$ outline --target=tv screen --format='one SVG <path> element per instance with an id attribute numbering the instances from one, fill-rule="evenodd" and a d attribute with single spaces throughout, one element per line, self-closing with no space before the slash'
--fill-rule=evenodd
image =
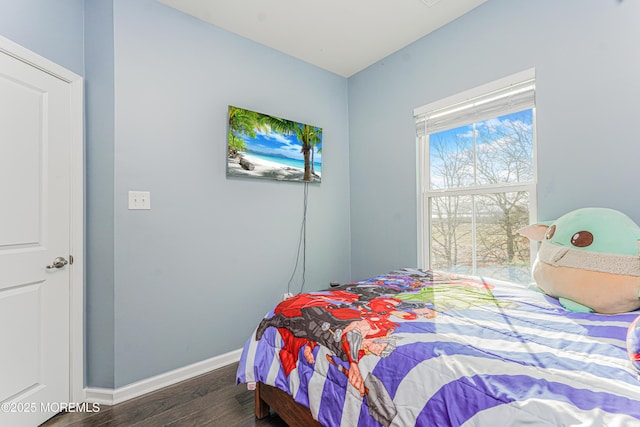
<path id="1" fill-rule="evenodd" d="M 228 114 L 227 165 L 227 177 L 250 178 L 317 183 L 321 182 L 322 166 L 322 128 L 229 105 Z"/>

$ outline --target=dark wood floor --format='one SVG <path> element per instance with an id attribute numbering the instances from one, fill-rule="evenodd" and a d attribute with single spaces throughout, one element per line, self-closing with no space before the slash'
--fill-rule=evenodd
<path id="1" fill-rule="evenodd" d="M 285 423 L 275 414 L 262 420 L 256 420 L 254 414 L 253 391 L 248 391 L 245 384 L 235 385 L 236 364 L 228 366 L 157 391 L 113 406 L 100 405 L 100 412 L 72 413 L 61 413 L 41 425 L 49 427 L 53 426 L 60 427 L 72 426 L 76 427 L 91 426 L 118 427 L 122 426 L 130 427 L 189 426 L 221 426 L 225 427 L 246 426 L 271 426 L 286 427 Z"/>

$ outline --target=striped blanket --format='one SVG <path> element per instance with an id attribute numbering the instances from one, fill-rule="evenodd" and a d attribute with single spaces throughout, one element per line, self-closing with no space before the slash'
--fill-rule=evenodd
<path id="1" fill-rule="evenodd" d="M 325 426 L 586 426 L 640 426 L 640 380 L 627 355 L 625 343 L 628 326 L 640 313 L 636 312 L 614 315 L 572 313 L 565 310 L 555 300 L 525 286 L 492 280 L 419 270 L 404 269 L 381 276 L 319 292 L 297 295 L 280 303 L 266 316 L 246 343 L 237 372 L 238 383 L 262 382 L 282 389 L 311 410 L 312 416 Z"/>

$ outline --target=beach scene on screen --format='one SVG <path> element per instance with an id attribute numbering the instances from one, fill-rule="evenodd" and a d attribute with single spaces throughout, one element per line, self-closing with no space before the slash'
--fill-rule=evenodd
<path id="1" fill-rule="evenodd" d="M 227 176 L 234 178 L 249 178 L 320 183 L 322 174 L 322 128 L 307 124 L 229 105 L 228 116 L 227 161 Z"/>

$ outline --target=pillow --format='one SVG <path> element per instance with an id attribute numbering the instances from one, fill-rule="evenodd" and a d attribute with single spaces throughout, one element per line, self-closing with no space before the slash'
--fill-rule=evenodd
<path id="1" fill-rule="evenodd" d="M 632 323 L 629 328 L 627 333 L 627 337 L 626 341 L 628 354 L 632 364 L 635 369 L 640 373 L 640 316 L 638 316 Z"/>
<path id="2" fill-rule="evenodd" d="M 520 230 L 520 234 L 542 242 L 532 269 L 533 278 L 537 286 L 549 296 L 557 298 L 564 307 L 571 311 L 590 311 L 608 314 L 630 312 L 640 308 L 640 227 L 627 216 L 613 209 L 599 208 L 583 208 L 567 213 L 551 223 L 542 223 L 533 225 Z"/>

